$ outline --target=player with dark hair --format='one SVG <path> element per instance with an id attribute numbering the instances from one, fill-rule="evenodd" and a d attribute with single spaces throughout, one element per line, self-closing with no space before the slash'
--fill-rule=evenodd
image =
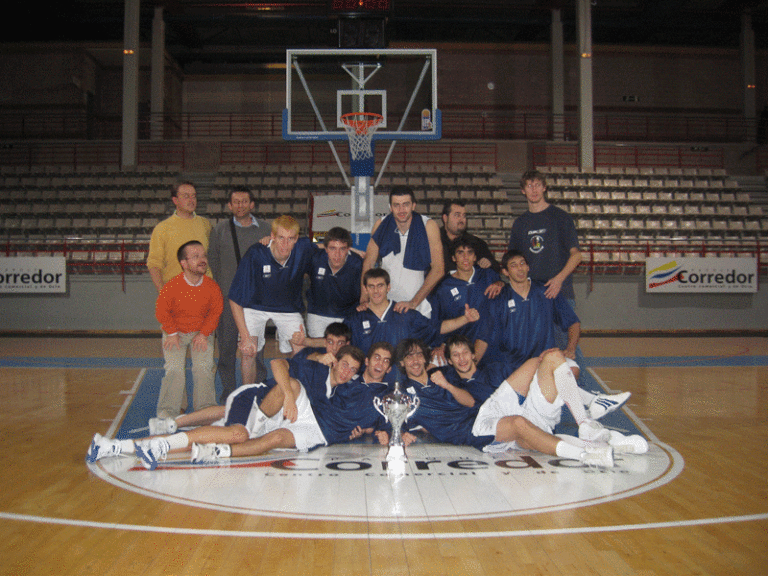
<path id="1" fill-rule="evenodd" d="M 607 443 L 612 434 L 597 423 L 586 419 L 582 405 L 573 399 L 578 397 L 576 382 L 570 367 L 559 351 L 551 350 L 527 362 L 507 378 L 496 391 L 482 405 L 478 405 L 467 390 L 454 386 L 444 378 L 428 375 L 426 371 L 429 349 L 417 340 L 409 339 L 398 344 L 397 359 L 406 377 L 404 381 L 406 392 L 419 397 L 419 407 L 408 421 L 409 430 L 421 426 L 440 442 L 469 445 L 484 450 L 498 449 L 498 444 L 514 443 L 518 448 L 531 449 L 601 467 L 613 467 L 613 447 Z M 563 404 L 568 404 L 579 424 L 580 437 L 558 438 L 551 433 L 559 418 Z M 647 443 L 639 436 L 617 443 L 617 451 L 640 453 L 647 450 Z M 417 439 L 412 433 L 406 431 L 402 436 L 406 446 Z M 388 441 L 388 433 L 378 430 L 377 435 L 382 445 Z"/>
<path id="2" fill-rule="evenodd" d="M 340 322 L 355 310 L 360 300 L 360 280 L 362 272 L 363 259 L 357 254 L 351 251 L 352 239 L 350 232 L 343 227 L 334 227 L 327 232 L 323 241 L 324 249 L 316 249 L 312 257 L 307 296 L 307 335 L 313 338 L 322 336 L 327 325 L 333 322 Z"/>
<path id="3" fill-rule="evenodd" d="M 365 272 L 363 276 L 364 289 L 368 297 L 368 303 L 365 309 L 357 311 L 344 320 L 352 333 L 352 343 L 366 351 L 374 342 L 383 341 L 395 345 L 404 338 L 415 337 L 435 345 L 439 344 L 440 333 L 448 333 L 478 319 L 477 311 L 466 307 L 461 316 L 438 323 L 429 320 L 416 310 L 406 309 L 401 312 L 397 311 L 395 302 L 389 299 L 390 281 L 388 272 L 381 268 L 375 268 Z"/>
<path id="4" fill-rule="evenodd" d="M 482 269 L 492 268 L 497 274 L 501 271 L 499 264 L 486 242 L 480 238 L 467 232 L 467 217 L 466 202 L 461 199 L 451 199 L 444 203 L 441 216 L 444 225 L 440 230 L 444 259 L 444 270 L 446 274 L 456 268 L 456 262 L 452 259 L 453 253 L 451 245 L 459 239 L 469 242 L 477 258 L 477 265 Z"/>
<path id="5" fill-rule="evenodd" d="M 330 366 L 335 360 L 338 350 L 342 347 L 349 344 L 351 340 L 351 332 L 348 326 L 341 322 L 333 322 L 325 327 L 323 336 L 324 346 L 306 346 L 307 339 L 304 332 L 303 327 L 292 339 L 292 345 L 296 351 L 291 358 L 300 359 L 308 359 L 320 362 Z M 315 338 L 310 340 L 314 342 Z"/>
<path id="6" fill-rule="evenodd" d="M 517 251 L 508 251 L 502 259 L 502 273 L 511 281 L 490 304 L 490 310 L 477 334 L 479 340 L 476 344 L 476 351 L 482 362 L 509 359 L 519 365 L 530 358 L 539 356 L 542 352 L 556 346 L 554 331 L 555 323 L 568 333 L 568 343 L 564 351 L 565 356 L 573 359 L 580 334 L 580 323 L 572 308 L 563 296 L 548 298 L 545 293 L 547 288 L 527 277 L 529 269 L 525 256 Z"/>
<path id="7" fill-rule="evenodd" d="M 135 454 L 147 469 L 154 470 L 169 453 L 192 449 L 192 461 L 196 463 L 215 462 L 230 457 L 259 455 L 277 448 L 292 448 L 305 452 L 319 446 L 342 442 L 352 438 L 355 428 L 379 426 L 381 418 L 373 407 L 370 389 L 359 385 L 355 376 L 365 359 L 361 350 L 348 345 L 339 351 L 337 362 L 331 367 L 312 361 L 291 361 L 276 359 L 272 361 L 274 379 L 263 384 L 240 387 L 228 400 L 226 407 L 215 406 L 190 416 L 179 425 L 203 424 L 192 430 L 137 440 L 111 440 L 95 434 L 86 459 L 92 463 L 104 457 Z"/>
<path id="8" fill-rule="evenodd" d="M 432 308 L 433 320 L 441 321 L 458 317 L 464 314 L 466 307 L 477 310 L 481 319 L 488 314 L 489 300 L 495 298 L 501 291 L 504 285 L 499 276 L 492 268 L 483 268 L 476 265 L 477 259 L 473 245 L 466 237 L 460 236 L 450 245 L 451 259 L 455 266 L 440 282 L 429 298 Z M 473 341 L 476 337 L 476 331 L 481 322 L 475 322 L 461 327 L 455 332 L 468 335 Z"/>
<path id="9" fill-rule="evenodd" d="M 415 212 L 416 200 L 412 189 L 406 186 L 393 186 L 390 192 L 390 214 L 376 221 L 367 247 L 362 269 L 363 273 L 373 268 L 379 260 L 382 266 L 390 275 L 396 311 L 417 310 L 429 319 L 431 312 L 427 297 L 444 275 L 444 263 L 439 228 L 435 221 Z M 364 284 L 361 288 L 361 303 L 368 302 Z"/>

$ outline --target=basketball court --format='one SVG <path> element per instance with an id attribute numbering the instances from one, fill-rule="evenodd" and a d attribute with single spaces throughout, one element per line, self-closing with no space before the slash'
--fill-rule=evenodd
<path id="1" fill-rule="evenodd" d="M 605 388 L 632 391 L 632 398 L 610 426 L 627 421 L 648 438 L 652 448 L 648 455 L 620 457 L 611 470 L 584 469 L 578 464 L 523 451 L 488 455 L 473 449 L 422 443 L 411 446 L 407 468 L 387 467 L 384 449 L 370 443 L 353 443 L 301 454 L 289 451 L 212 466 L 194 466 L 183 456 L 167 461 L 155 472 L 144 471 L 134 459 L 118 458 L 89 467 L 83 459 L 94 432 L 120 434 L 137 427 L 128 420 L 141 408 L 141 393 L 162 366 L 158 339 L 4 338 L 0 362 L 4 453 L 8 455 L 0 499 L 0 530 L 3 554 L 1 574 L 231 574 L 235 573 L 358 574 L 766 574 L 768 514 L 767 474 L 768 348 L 765 338 L 593 338 L 581 340 L 594 382 Z"/>

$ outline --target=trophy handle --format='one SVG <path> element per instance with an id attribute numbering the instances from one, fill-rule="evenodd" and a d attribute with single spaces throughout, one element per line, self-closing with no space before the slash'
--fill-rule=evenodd
<path id="1" fill-rule="evenodd" d="M 411 399 L 412 400 L 410 409 L 406 415 L 405 420 L 406 420 L 412 416 L 415 412 L 419 406 L 420 402 L 420 400 L 418 396 L 412 396 Z"/>
<path id="2" fill-rule="evenodd" d="M 384 420 L 388 422 L 389 420 L 387 416 L 384 412 L 382 408 L 382 404 L 383 404 L 380 398 L 379 397 L 375 397 L 373 398 L 373 402 L 374 408 L 386 419 Z"/>

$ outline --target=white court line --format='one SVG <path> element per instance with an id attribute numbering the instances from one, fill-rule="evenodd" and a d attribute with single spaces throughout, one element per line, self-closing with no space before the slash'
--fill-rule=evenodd
<path id="1" fill-rule="evenodd" d="M 692 520 L 610 526 L 485 532 L 412 533 L 376 534 L 367 532 L 359 533 L 318 533 L 264 532 L 198 529 L 149 526 L 63 519 L 0 512 L 0 519 L 33 522 L 47 524 L 167 534 L 226 537 L 257 538 L 284 538 L 326 540 L 334 539 L 371 540 L 413 540 L 436 539 L 495 538 L 529 537 L 615 532 L 639 530 L 694 527 L 717 524 L 768 520 L 768 513 Z"/>
<path id="2" fill-rule="evenodd" d="M 533 536 L 615 532 L 634 530 L 688 527 L 725 523 L 768 520 L 768 514 L 759 514 L 672 522 L 569 528 L 483 532 L 445 532 L 376 534 L 366 531 L 359 533 L 314 533 L 237 531 L 194 529 L 111 523 L 57 518 L 0 512 L 0 518 L 7 520 L 23 521 L 48 524 L 153 533 L 229 537 L 262 538 L 327 539 L 408 540 L 474 538 L 507 538 Z M 113 436 L 118 425 L 131 403 L 146 371 L 142 369 L 107 434 Z M 682 459 L 676 451 L 672 450 L 673 456 L 673 473 L 650 484 L 657 487 L 670 481 L 679 474 L 683 466 Z M 659 444 L 663 444 L 650 431 L 628 408 L 626 413 L 647 435 Z M 603 388 L 608 388 L 590 368 L 590 371 Z"/>
<path id="3" fill-rule="evenodd" d="M 120 393 L 127 395 L 121 407 L 105 435 L 108 438 L 113 438 L 119 422 L 121 422 L 123 417 L 130 406 L 143 379 L 146 372 L 146 368 L 142 368 L 134 382 L 133 386 L 129 391 Z"/>
<path id="4" fill-rule="evenodd" d="M 657 444 L 661 443 L 654 433 L 635 415 L 633 411 L 628 408 L 624 409 L 626 406 L 621 408 L 620 408 L 635 425 L 646 435 L 647 439 Z M 615 393 L 620 391 L 611 391 L 606 384 L 595 372 L 592 368 L 588 368 L 588 371 L 603 389 L 608 393 Z M 682 463 L 682 456 L 675 451 L 677 456 L 679 456 Z"/>

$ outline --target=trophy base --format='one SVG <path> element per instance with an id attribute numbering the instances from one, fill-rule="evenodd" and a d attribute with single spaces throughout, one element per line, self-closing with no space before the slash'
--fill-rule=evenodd
<path id="1" fill-rule="evenodd" d="M 400 445 L 393 445 L 389 447 L 386 459 L 388 461 L 404 461 L 407 459 L 405 454 L 404 447 Z"/>

